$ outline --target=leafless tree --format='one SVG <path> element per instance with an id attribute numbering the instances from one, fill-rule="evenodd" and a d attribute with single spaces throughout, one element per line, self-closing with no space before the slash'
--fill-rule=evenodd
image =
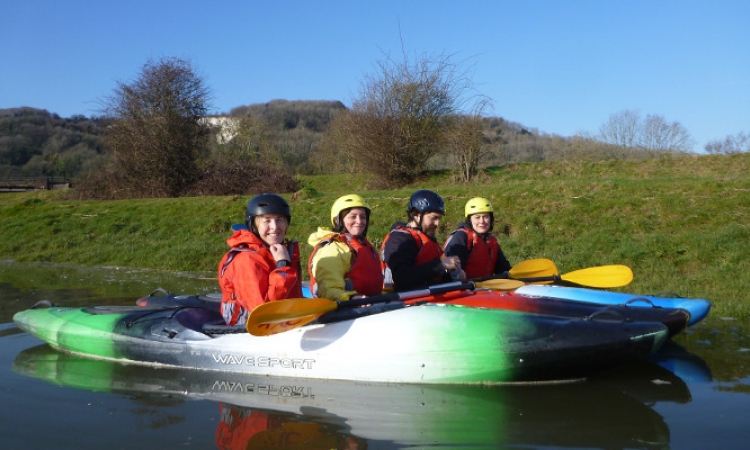
<path id="1" fill-rule="evenodd" d="M 640 134 L 639 145 L 647 150 L 658 151 L 670 151 L 685 152 L 690 150 L 693 144 L 690 135 L 686 129 L 677 122 L 668 123 L 663 116 L 657 115 L 647 115 L 640 127 Z"/>
<path id="2" fill-rule="evenodd" d="M 357 170 L 374 175 L 375 183 L 384 186 L 396 186 L 406 184 L 416 179 L 425 168 L 430 158 L 447 150 L 446 140 L 454 120 L 475 97 L 466 94 L 473 93 L 472 86 L 460 64 L 454 64 L 449 56 L 430 57 L 422 56 L 413 61 L 406 57 L 400 63 L 388 58 L 377 63 L 377 71 L 365 78 L 358 96 L 352 102 L 352 108 L 334 119 L 330 137 L 346 158 L 354 161 Z"/>
<path id="3" fill-rule="evenodd" d="M 741 132 L 736 135 L 729 135 L 723 140 L 717 140 L 711 141 L 705 145 L 705 151 L 710 154 L 725 154 L 746 153 L 750 153 L 750 135 Z"/>
<path id="4" fill-rule="evenodd" d="M 484 136 L 484 121 L 480 115 L 462 115 L 454 118 L 453 122 L 446 132 L 446 147 L 455 164 L 455 173 L 460 180 L 466 182 L 470 181 L 478 174 L 483 157 L 488 154 L 487 140 Z"/>
<path id="5" fill-rule="evenodd" d="M 105 115 L 114 120 L 106 134 L 106 141 L 113 154 L 113 164 L 109 171 L 108 185 L 112 188 L 111 197 L 177 197 L 201 176 L 199 160 L 207 147 L 208 127 L 201 124 L 199 120 L 209 109 L 210 93 L 202 77 L 197 74 L 189 62 L 180 58 L 166 57 L 157 61 L 149 60 L 142 68 L 137 78 L 129 83 L 119 82 L 113 94 L 105 100 Z"/>
<path id="6" fill-rule="evenodd" d="M 600 136 L 603 142 L 617 146 L 630 148 L 635 147 L 637 141 L 640 116 L 640 112 L 633 110 L 623 110 L 614 114 L 610 115 L 609 119 L 599 128 Z"/>
<path id="7" fill-rule="evenodd" d="M 668 122 L 662 115 L 648 115 L 642 120 L 639 112 L 634 110 L 624 110 L 609 116 L 608 120 L 600 126 L 599 137 L 604 143 L 617 146 L 623 149 L 632 150 L 638 150 L 650 152 L 686 152 L 692 148 L 693 142 L 688 131 L 678 122 Z"/>

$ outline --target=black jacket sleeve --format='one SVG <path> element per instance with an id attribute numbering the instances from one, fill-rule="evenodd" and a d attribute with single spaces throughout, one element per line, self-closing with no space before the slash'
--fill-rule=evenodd
<path id="1" fill-rule="evenodd" d="M 445 244 L 444 251 L 446 256 L 458 256 L 460 260 L 462 268 L 466 267 L 469 255 L 467 240 L 468 240 L 468 236 L 465 230 L 459 228 L 454 230 L 448 238 Z"/>

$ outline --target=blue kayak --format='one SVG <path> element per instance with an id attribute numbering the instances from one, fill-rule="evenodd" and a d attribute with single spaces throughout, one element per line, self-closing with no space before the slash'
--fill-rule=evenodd
<path id="1" fill-rule="evenodd" d="M 554 285 L 547 285 L 529 284 L 516 289 L 516 294 L 533 297 L 548 297 L 592 303 L 617 305 L 626 304 L 632 306 L 654 306 L 668 308 L 677 308 L 687 310 L 690 314 L 688 326 L 694 325 L 704 319 L 708 314 L 712 304 L 707 299 L 694 298 L 655 296 L 641 295 L 584 288 L 567 287 Z"/>

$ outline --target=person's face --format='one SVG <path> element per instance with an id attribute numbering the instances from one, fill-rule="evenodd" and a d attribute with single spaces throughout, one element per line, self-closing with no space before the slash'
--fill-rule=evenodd
<path id="1" fill-rule="evenodd" d="M 490 232 L 490 227 L 491 221 L 489 213 L 478 213 L 470 216 L 470 219 L 473 230 L 481 234 Z"/>
<path id="2" fill-rule="evenodd" d="M 434 236 L 440 223 L 440 221 L 443 215 L 437 212 L 429 212 L 421 215 L 421 231 L 431 236 Z M 419 216 L 417 216 L 417 221 L 419 220 Z"/>
<path id="3" fill-rule="evenodd" d="M 259 236 L 265 243 L 269 245 L 282 243 L 285 237 L 288 225 L 286 217 L 278 214 L 266 214 L 255 217 L 255 225 Z"/>
<path id="4" fill-rule="evenodd" d="M 365 208 L 352 208 L 343 218 L 343 223 L 346 230 L 353 236 L 359 236 L 363 234 L 367 226 L 367 216 Z"/>

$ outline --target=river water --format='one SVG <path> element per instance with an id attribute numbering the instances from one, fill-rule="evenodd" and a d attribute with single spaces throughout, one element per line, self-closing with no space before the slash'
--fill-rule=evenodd
<path id="1" fill-rule="evenodd" d="M 677 336 L 650 361 L 618 367 L 577 384 L 482 387 L 388 385 L 242 376 L 212 372 L 143 367 L 87 359 L 58 352 L 14 327 L 11 315 L 43 299 L 64 306 L 129 305 L 158 287 L 181 293 L 208 293 L 217 291 L 214 275 L 39 264 L 19 264 L 0 260 L 0 431 L 3 449 L 79 449 L 83 448 L 136 449 L 194 448 L 313 449 L 478 448 L 569 449 L 594 448 L 695 449 L 746 449 L 750 435 L 750 341 L 747 322 L 711 316 Z"/>

